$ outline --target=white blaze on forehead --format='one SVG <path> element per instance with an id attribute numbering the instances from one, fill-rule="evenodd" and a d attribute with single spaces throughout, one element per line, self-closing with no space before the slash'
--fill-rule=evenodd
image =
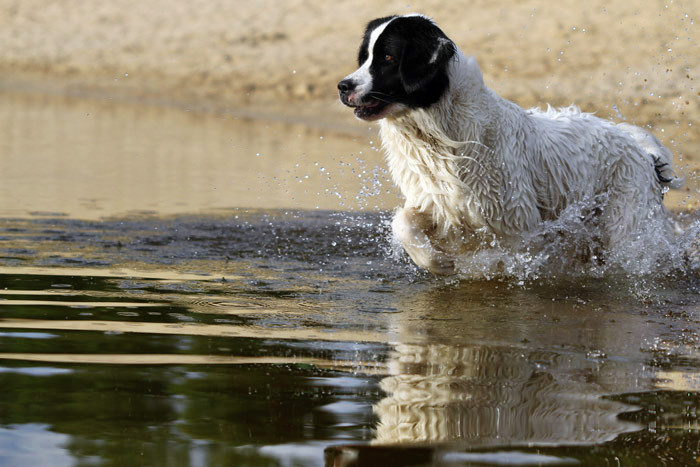
<path id="1" fill-rule="evenodd" d="M 357 83 L 356 92 L 358 96 L 362 96 L 371 90 L 372 82 L 372 78 L 369 70 L 373 59 L 373 50 L 376 42 L 389 23 L 390 23 L 396 18 L 392 18 L 377 27 L 371 32 L 369 41 L 367 47 L 368 57 L 362 65 L 353 73 L 347 76 L 346 79 L 350 79 Z"/>

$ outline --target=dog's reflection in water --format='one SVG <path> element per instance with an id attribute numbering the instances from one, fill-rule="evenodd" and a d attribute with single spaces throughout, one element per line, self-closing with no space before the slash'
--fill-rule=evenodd
<path id="1" fill-rule="evenodd" d="M 504 447 L 596 444 L 608 441 L 623 433 L 642 429 L 639 425 L 621 420 L 617 415 L 637 408 L 603 397 L 623 389 L 630 392 L 640 389 L 648 379 L 627 372 L 614 362 L 606 361 L 603 369 L 598 361 L 585 355 L 548 352 L 522 348 L 472 345 L 425 344 L 399 344 L 389 365 L 391 375 L 382 380 L 381 387 L 388 395 L 373 407 L 378 419 L 375 438 L 369 445 L 350 445 L 332 446 L 326 449 L 326 466 L 343 467 L 363 465 L 440 465 L 453 455 L 478 457 L 480 453 L 464 453 L 471 449 Z M 559 458 L 518 453 L 528 457 L 528 464 L 563 460 Z"/>
<path id="2" fill-rule="evenodd" d="M 392 374 L 380 383 L 388 395 L 374 407 L 379 419 L 375 443 L 457 443 L 470 447 L 527 445 L 598 443 L 610 440 L 621 433 L 637 429 L 637 425 L 619 420 L 616 415 L 634 408 L 602 397 L 606 392 L 604 383 L 597 381 L 594 370 L 596 363 L 577 355 L 567 356 L 552 353 L 482 346 L 460 346 L 433 344 L 429 345 L 398 345 L 392 365 Z"/>

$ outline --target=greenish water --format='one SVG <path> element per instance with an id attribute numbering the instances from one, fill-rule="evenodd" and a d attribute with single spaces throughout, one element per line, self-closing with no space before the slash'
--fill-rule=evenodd
<path id="1" fill-rule="evenodd" d="M 3 465 L 49 464 L 54 465 L 323 465 L 325 459 L 359 459 L 361 465 L 532 463 L 550 462 L 635 465 L 684 464 L 697 458 L 700 367 L 698 356 L 698 280 L 688 276 L 540 280 L 518 285 L 509 280 L 446 282 L 417 271 L 393 251 L 387 232 L 387 214 L 234 210 L 220 215 L 80 221 L 59 218 L 3 219 L 0 231 L 0 384 L 0 460 Z"/>
<path id="2" fill-rule="evenodd" d="M 119 103 L 4 94 L 0 96 L 0 428 L 0 465 L 302 465 L 690 465 L 699 458 L 700 352 L 700 279 L 696 270 L 684 266 L 676 244 L 636 247 L 642 262 L 624 272 L 581 267 L 567 258 L 572 246 L 554 235 L 544 254 L 509 256 L 507 251 L 472 257 L 473 270 L 492 270 L 505 263 L 512 274 L 483 279 L 442 280 L 416 270 L 392 242 L 389 230 L 390 209 L 398 204 L 372 136 L 339 134 L 327 129 Z M 684 225 L 697 225 L 695 212 L 677 218 Z"/>

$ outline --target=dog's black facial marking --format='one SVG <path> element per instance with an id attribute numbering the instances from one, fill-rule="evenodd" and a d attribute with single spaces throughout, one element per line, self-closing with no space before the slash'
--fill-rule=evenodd
<path id="1" fill-rule="evenodd" d="M 374 44 L 373 59 L 370 69 L 373 84 L 371 95 L 393 102 L 401 103 L 411 108 L 428 107 L 438 101 L 449 85 L 449 79 L 447 75 L 447 64 L 455 53 L 455 45 L 432 21 L 420 16 L 397 17 L 389 23 Z M 388 55 L 391 59 L 385 60 Z"/>
<path id="2" fill-rule="evenodd" d="M 405 18 L 412 21 L 397 22 L 394 28 L 399 29 L 402 36 L 408 35 L 410 39 L 405 46 L 400 69 L 401 80 L 409 94 L 425 87 L 441 74 L 446 78 L 446 66 L 449 60 L 454 56 L 455 47 L 452 41 L 436 26 L 424 18 Z"/>

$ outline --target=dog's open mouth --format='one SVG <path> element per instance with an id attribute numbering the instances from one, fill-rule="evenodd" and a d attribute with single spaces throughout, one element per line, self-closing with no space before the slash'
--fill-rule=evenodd
<path id="1" fill-rule="evenodd" d="M 384 110 L 390 105 L 389 103 L 376 100 L 371 101 L 360 105 L 355 106 L 354 111 L 355 116 L 360 119 L 365 120 L 373 120 L 379 118 Z"/>

